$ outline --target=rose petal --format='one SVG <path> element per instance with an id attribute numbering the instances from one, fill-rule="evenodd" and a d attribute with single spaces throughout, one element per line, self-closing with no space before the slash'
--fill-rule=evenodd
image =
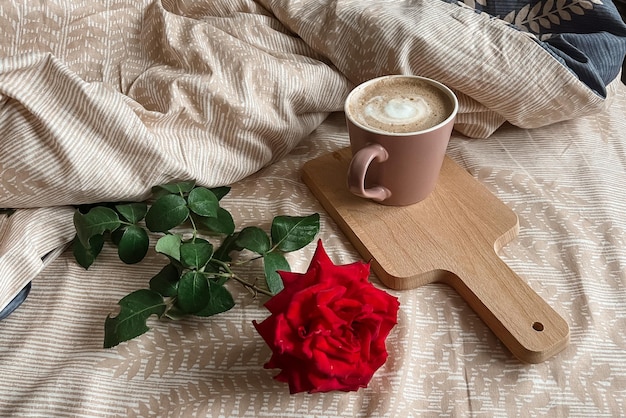
<path id="1" fill-rule="evenodd" d="M 275 316 L 270 316 L 261 322 L 253 321 L 253 325 L 254 325 L 258 333 L 262 336 L 264 340 L 269 346 L 273 350 L 274 344 L 273 346 L 274 336 L 273 338 L 275 326 L 274 324 L 275 322 Z"/>
<path id="2" fill-rule="evenodd" d="M 309 278 L 305 275 L 290 272 L 280 271 L 279 274 L 283 280 L 284 288 L 265 303 L 265 307 L 272 313 L 280 313 L 287 309 L 295 293 L 314 284 L 313 277 Z"/>
<path id="3" fill-rule="evenodd" d="M 288 383 L 291 393 L 306 391 L 311 392 L 323 392 L 331 390 L 356 390 L 361 387 L 366 387 L 375 372 L 387 359 L 385 340 L 397 321 L 398 299 L 369 283 L 370 263 L 358 262 L 346 265 L 336 265 L 332 263 L 320 240 L 306 274 L 280 272 L 285 288 L 265 304 L 272 315 L 261 323 L 254 322 L 255 327 L 272 350 L 272 355 L 265 367 L 282 369 L 275 379 Z"/>

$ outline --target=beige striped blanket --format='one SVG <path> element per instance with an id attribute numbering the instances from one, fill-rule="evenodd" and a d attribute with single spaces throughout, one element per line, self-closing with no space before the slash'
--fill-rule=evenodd
<path id="1" fill-rule="evenodd" d="M 623 416 L 626 412 L 626 257 L 625 246 L 626 88 L 615 78 L 604 97 L 590 89 L 531 34 L 471 8 L 441 1 L 137 0 L 1 0 L 0 13 L 0 208 L 16 209 L 9 215 L 0 213 L 0 310 L 31 280 L 34 287 L 24 304 L 0 324 L 0 417 L 279 416 Z M 276 214 L 322 213 L 321 238 L 335 263 L 353 263 L 359 256 L 299 178 L 304 162 L 348 145 L 342 110 L 344 98 L 354 85 L 381 74 L 419 74 L 443 81 L 459 95 L 460 110 L 448 154 L 515 211 L 520 218 L 521 234 L 501 255 L 567 321 L 572 332 L 569 348 L 538 366 L 518 363 L 453 290 L 439 284 L 394 294 L 401 300 L 400 322 L 388 340 L 390 358 L 366 389 L 351 393 L 289 395 L 286 387 L 272 379 L 274 371 L 262 369 L 270 354 L 250 324 L 267 316 L 261 302 L 242 291 L 233 310 L 209 320 L 194 318 L 180 322 L 152 321 L 150 333 L 112 349 L 101 349 L 104 320 L 124 294 L 144 286 L 163 263 L 153 252 L 146 264 L 123 266 L 111 247 L 88 272 L 74 263 L 70 252 L 61 250 L 73 238 L 72 204 L 144 198 L 154 184 L 191 178 L 206 186 L 233 185 L 233 192 L 225 200 L 238 225 L 267 224 Z M 304 271 L 314 249 L 308 247 L 290 258 L 293 271 Z"/>

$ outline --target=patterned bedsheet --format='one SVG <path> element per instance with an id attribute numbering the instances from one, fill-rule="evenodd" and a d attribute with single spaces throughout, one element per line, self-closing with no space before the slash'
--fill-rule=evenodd
<path id="1" fill-rule="evenodd" d="M 0 416 L 356 416 L 617 416 L 625 414 L 626 370 L 621 361 L 625 351 L 626 286 L 624 245 L 626 89 L 618 79 L 626 50 L 626 26 L 609 0 L 549 0 L 525 2 L 464 1 L 291 1 L 83 0 L 9 1 L 0 2 L 0 191 L 0 266 L 0 309 L 7 315 L 31 291 L 21 306 L 0 322 Z M 207 186 L 230 184 L 234 189 L 226 200 L 237 222 L 267 222 L 277 214 L 322 213 L 321 239 L 335 263 L 351 263 L 360 257 L 299 178 L 304 162 L 348 145 L 341 105 L 353 85 L 381 74 L 421 74 L 444 82 L 458 93 L 461 108 L 448 154 L 520 216 L 521 235 L 503 250 L 503 259 L 567 320 L 571 331 L 571 345 L 551 360 L 531 366 L 515 360 L 456 293 L 442 284 L 393 293 L 401 302 L 399 323 L 388 339 L 390 357 L 367 388 L 353 393 L 291 394 L 262 367 L 270 354 L 250 324 L 266 316 L 262 303 L 245 292 L 236 295 L 238 307 L 210 320 L 194 318 L 179 322 L 153 321 L 150 334 L 111 349 L 102 349 L 103 322 L 121 296 L 143 286 L 160 265 L 159 255 L 150 253 L 148 262 L 132 266 L 119 264 L 113 248 L 106 248 L 100 262 L 85 272 L 64 249 L 73 237 L 73 204 L 143 198 L 154 184 L 192 178 Z M 314 248 L 307 248 L 289 260 L 294 271 L 304 271 Z"/>

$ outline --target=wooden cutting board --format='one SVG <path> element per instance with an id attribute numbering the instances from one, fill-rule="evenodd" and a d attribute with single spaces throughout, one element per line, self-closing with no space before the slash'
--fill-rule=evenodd
<path id="1" fill-rule="evenodd" d="M 302 179 L 366 261 L 371 259 L 371 268 L 384 284 L 393 289 L 405 290 L 435 282 L 450 284 L 474 310 L 513 354 L 522 361 L 532 363 L 542 362 L 565 348 L 569 341 L 569 328 L 567 323 L 522 279 L 505 264 L 497 254 L 502 247 L 516 237 L 519 230 L 517 215 L 492 194 L 479 182 L 447 156 L 436 188 L 426 200 L 410 206 L 400 207 L 385 206 L 353 195 L 346 189 L 346 176 L 351 154 L 350 148 L 346 148 L 309 161 L 303 166 Z"/>

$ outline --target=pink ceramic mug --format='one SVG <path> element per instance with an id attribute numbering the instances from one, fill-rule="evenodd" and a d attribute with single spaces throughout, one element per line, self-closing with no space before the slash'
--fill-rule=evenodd
<path id="1" fill-rule="evenodd" d="M 353 194 L 387 205 L 400 206 L 414 204 L 426 198 L 435 188 L 458 109 L 458 100 L 452 91 L 441 83 L 424 77 L 394 75 L 372 79 L 356 87 L 346 99 L 345 110 L 351 147 L 353 155 L 348 172 L 348 188 Z"/>

